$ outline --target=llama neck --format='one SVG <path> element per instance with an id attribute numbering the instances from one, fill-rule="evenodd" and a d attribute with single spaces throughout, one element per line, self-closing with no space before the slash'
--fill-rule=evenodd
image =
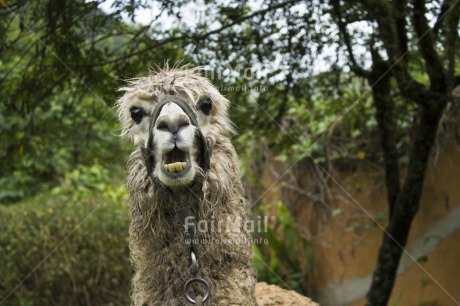
<path id="1" fill-rule="evenodd" d="M 228 139 L 221 139 L 214 147 L 211 162 L 211 167 L 206 174 L 201 187 L 194 189 L 192 195 L 182 194 L 178 191 L 178 195 L 190 197 L 190 206 L 197 222 L 201 220 L 227 220 L 229 215 L 232 219 L 246 217 L 246 202 L 243 197 L 243 190 L 235 151 Z M 167 192 L 152 181 L 148 175 L 142 160 L 142 155 L 138 149 L 130 156 L 129 165 L 128 186 L 130 197 L 130 203 L 133 231 L 143 232 L 148 229 L 152 234 L 154 238 L 169 237 L 171 232 L 181 233 L 179 225 L 178 204 L 173 202 Z"/>

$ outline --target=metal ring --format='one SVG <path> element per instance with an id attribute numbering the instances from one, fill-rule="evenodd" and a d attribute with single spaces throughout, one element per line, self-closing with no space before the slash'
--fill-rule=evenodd
<path id="1" fill-rule="evenodd" d="M 198 263 L 195 252 L 192 249 L 190 254 L 191 264 L 192 262 L 190 269 L 192 276 L 196 276 L 198 272 Z"/>
<path id="2" fill-rule="evenodd" d="M 188 293 L 189 286 L 193 283 L 200 283 L 205 286 L 206 293 L 202 300 L 203 303 L 207 301 L 209 299 L 210 295 L 210 287 L 209 283 L 205 280 L 201 278 L 190 278 L 185 284 L 183 288 L 184 294 L 188 302 L 193 303 L 191 304 L 196 304 L 196 301 L 189 296 Z"/>
<path id="3" fill-rule="evenodd" d="M 196 255 L 194 251 L 192 249 L 190 253 L 190 254 L 192 265 L 197 263 Z"/>

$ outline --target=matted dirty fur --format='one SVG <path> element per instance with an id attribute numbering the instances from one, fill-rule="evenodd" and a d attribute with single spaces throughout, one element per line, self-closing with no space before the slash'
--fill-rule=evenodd
<path id="1" fill-rule="evenodd" d="M 199 189 L 194 191 L 191 206 L 197 222 L 204 220 L 216 225 L 220 219 L 230 228 L 201 231 L 197 232 L 199 260 L 199 271 L 197 276 L 208 280 L 212 287 L 212 295 L 207 305 L 255 305 L 254 290 L 256 282 L 255 272 L 250 262 L 252 251 L 250 234 L 244 225 L 248 208 L 241 181 L 237 155 L 227 135 L 233 130 L 227 114 L 229 103 L 206 78 L 200 76 L 199 69 L 171 68 L 166 67 L 157 72 L 151 72 L 148 76 L 131 80 L 127 86 L 119 89 L 125 93 L 117 102 L 122 129 L 122 135 L 128 137 L 138 145 L 129 158 L 128 167 L 129 171 L 128 178 L 129 202 L 131 214 L 130 232 L 130 256 L 135 272 L 132 284 L 132 305 L 138 306 L 169 305 L 190 305 L 183 296 L 183 286 L 185 281 L 191 278 L 188 259 L 184 256 L 184 239 L 177 214 L 177 203 L 173 203 L 168 195 L 155 180 L 148 176 L 139 147 L 145 145 L 145 139 L 134 136 L 135 123 L 130 116 L 130 107 L 140 104 L 151 110 L 164 95 L 175 95 L 187 102 L 195 109 L 195 103 L 205 95 L 213 100 L 213 109 L 209 121 L 198 120 L 204 136 L 210 139 L 212 144 L 212 152 L 210 168 L 203 177 L 202 171 L 197 172 L 203 182 Z M 202 288 L 198 287 L 191 291 L 191 296 L 197 294 Z"/>

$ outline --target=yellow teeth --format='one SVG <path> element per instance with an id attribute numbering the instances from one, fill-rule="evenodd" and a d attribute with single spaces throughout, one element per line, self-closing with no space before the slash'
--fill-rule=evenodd
<path id="1" fill-rule="evenodd" d="M 176 163 L 165 164 L 164 166 L 164 170 L 169 172 L 172 173 L 176 173 L 180 172 L 187 167 L 187 163 L 185 162 L 174 162 Z"/>

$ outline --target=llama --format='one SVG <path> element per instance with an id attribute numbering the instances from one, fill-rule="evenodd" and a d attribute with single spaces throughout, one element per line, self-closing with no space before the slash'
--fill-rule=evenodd
<path id="1" fill-rule="evenodd" d="M 135 272 L 132 283 L 132 306 L 187 305 L 204 302 L 208 305 L 256 305 L 254 294 L 256 279 L 255 271 L 250 262 L 252 254 L 251 237 L 245 223 L 248 217 L 248 206 L 243 194 L 237 155 L 228 136 L 234 131 L 227 114 L 229 103 L 206 78 L 200 76 L 198 68 L 167 68 L 151 73 L 147 76 L 131 80 L 127 86 L 119 89 L 125 93 L 117 102 L 119 116 L 122 127 L 122 135 L 132 140 L 136 147 L 128 161 L 128 184 L 131 219 L 129 234 L 130 257 Z"/>

